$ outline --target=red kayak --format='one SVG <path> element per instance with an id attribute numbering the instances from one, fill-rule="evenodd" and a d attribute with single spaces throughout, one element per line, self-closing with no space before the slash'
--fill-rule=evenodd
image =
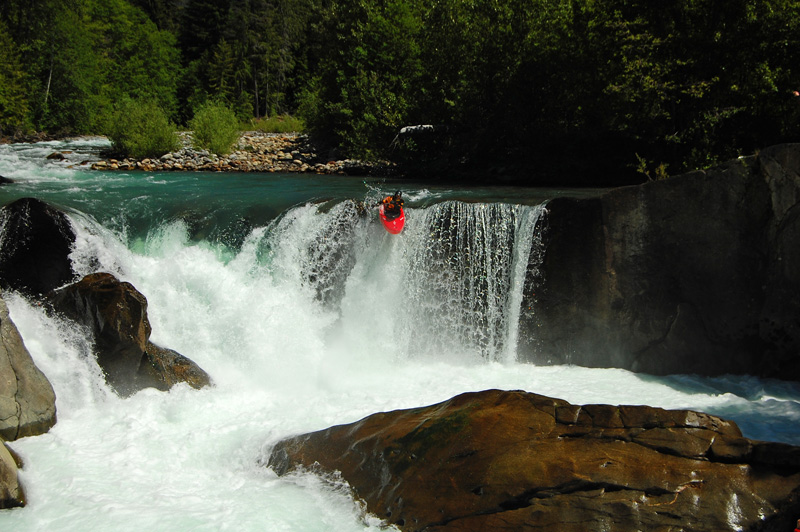
<path id="1" fill-rule="evenodd" d="M 382 224 L 389 233 L 394 234 L 399 234 L 404 227 L 405 217 L 404 211 L 401 206 L 399 216 L 392 219 L 388 219 L 384 212 L 384 205 L 381 205 L 379 209 L 379 214 Z"/>

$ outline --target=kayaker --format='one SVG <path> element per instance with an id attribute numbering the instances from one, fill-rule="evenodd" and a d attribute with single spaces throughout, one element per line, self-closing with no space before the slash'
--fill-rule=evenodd
<path id="1" fill-rule="evenodd" d="M 384 215 L 389 220 L 393 220 L 400 216 L 404 202 L 402 198 L 402 192 L 397 190 L 393 196 L 387 196 L 381 201 L 377 203 L 384 206 Z"/>

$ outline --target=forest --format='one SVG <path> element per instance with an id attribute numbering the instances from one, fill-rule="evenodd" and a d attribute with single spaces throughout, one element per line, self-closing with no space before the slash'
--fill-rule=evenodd
<path id="1" fill-rule="evenodd" d="M 479 176 L 486 181 L 510 176 L 530 184 L 615 184 L 655 179 L 752 153 L 771 144 L 800 141 L 800 0 L 345 0 L 4 0 L 0 5 L 0 134 L 7 137 L 37 131 L 57 135 L 104 134 L 114 127 L 115 112 L 130 100 L 154 103 L 177 127 L 186 126 L 197 108 L 210 100 L 228 105 L 243 124 L 282 114 L 301 118 L 309 135 L 344 156 L 368 160 L 389 159 L 408 171 L 433 177 Z M 400 134 L 401 127 L 434 125 Z"/>

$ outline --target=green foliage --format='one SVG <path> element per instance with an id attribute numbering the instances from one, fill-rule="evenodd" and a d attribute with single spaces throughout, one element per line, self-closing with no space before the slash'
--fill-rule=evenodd
<path id="1" fill-rule="evenodd" d="M 0 21 L 0 134 L 27 130 L 30 126 L 29 119 L 29 103 L 27 93 L 27 76 L 19 59 L 19 53 L 4 24 Z"/>
<path id="2" fill-rule="evenodd" d="M 175 94 L 178 53 L 173 35 L 158 30 L 142 11 L 123 0 L 74 0 L 70 2 L 7 0 L 0 11 L 0 18 L 8 27 L 26 72 L 29 103 L 28 118 L 37 129 L 78 133 L 97 133 L 107 127 L 114 111 L 114 103 L 128 97 L 156 99 L 161 107 L 171 114 L 175 111 L 177 102 Z"/>
<path id="3" fill-rule="evenodd" d="M 134 100 L 126 99 L 118 105 L 114 114 L 113 124 L 107 132 L 115 151 L 124 156 L 140 159 L 158 157 L 166 153 L 177 150 L 180 146 L 175 127 L 154 100 Z"/>
<path id="4" fill-rule="evenodd" d="M 676 0 L 668 3 L 637 0 L 321 0 L 6 0 L 0 5 L 0 128 L 26 127 L 76 133 L 99 132 L 111 126 L 114 104 L 127 98 L 156 101 L 170 118 L 185 124 L 204 101 L 217 100 L 233 111 L 240 122 L 289 114 L 301 117 L 310 133 L 340 148 L 342 155 L 464 167 L 482 172 L 505 167 L 534 167 L 531 180 L 581 174 L 589 184 L 605 175 L 620 179 L 642 180 L 641 161 L 654 161 L 676 173 L 777 143 L 800 141 L 800 104 L 791 92 L 800 89 L 800 1 L 785 0 Z M 447 134 L 392 143 L 401 127 L 420 124 L 446 125 Z"/>
<path id="5" fill-rule="evenodd" d="M 298 118 L 288 115 L 276 115 L 266 119 L 253 120 L 251 123 L 252 130 L 268 133 L 291 133 L 304 131 L 305 127 L 302 121 Z"/>
<path id="6" fill-rule="evenodd" d="M 313 12 L 312 5 L 321 0 L 260 0 L 211 2 L 207 0 L 189 0 L 183 10 L 184 22 L 180 40 L 187 61 L 184 96 L 187 101 L 208 98 L 213 98 L 230 106 L 241 119 L 287 113 L 295 104 L 295 94 L 299 91 L 300 71 L 305 67 L 300 50 L 305 40 L 306 22 Z"/>
<path id="7" fill-rule="evenodd" d="M 635 154 L 637 161 L 637 172 L 646 177 L 648 181 L 668 179 L 669 175 L 667 172 L 667 166 L 664 162 L 657 165 L 652 172 L 649 169 L 649 162 L 637 154 Z"/>
<path id="8" fill-rule="evenodd" d="M 200 107 L 195 114 L 189 125 L 193 132 L 195 146 L 219 155 L 229 154 L 240 135 L 239 122 L 235 114 L 229 107 L 222 103 L 211 101 Z"/>
<path id="9" fill-rule="evenodd" d="M 307 87 L 300 112 L 313 133 L 329 138 L 355 156 L 388 154 L 414 161 L 426 156 L 462 161 L 470 168 L 484 169 L 521 163 L 551 174 L 621 174 L 637 180 L 637 155 L 680 172 L 768 144 L 798 138 L 798 108 L 788 95 L 800 86 L 797 37 L 800 26 L 800 3 L 787 0 L 730 0 L 722 10 L 713 0 L 681 0 L 665 5 L 645 0 L 534 0 L 522 3 L 505 0 L 440 0 L 436 2 L 341 0 L 326 3 L 313 27 L 314 36 L 309 45 L 309 66 L 316 74 Z M 389 151 L 385 148 L 401 126 L 427 123 L 450 126 L 450 140 L 415 139 Z"/>
<path id="10" fill-rule="evenodd" d="M 403 126 L 413 105 L 409 98 L 412 94 L 412 89 L 423 69 L 419 56 L 417 37 L 421 28 L 420 12 L 415 0 L 386 0 L 378 3 L 365 0 L 343 0 L 329 6 L 322 12 L 319 27 L 315 27 L 315 36 L 318 40 L 311 44 L 314 50 L 317 75 L 311 81 L 299 113 L 312 131 L 330 138 L 350 155 L 370 159 L 385 153 L 398 129 Z"/>

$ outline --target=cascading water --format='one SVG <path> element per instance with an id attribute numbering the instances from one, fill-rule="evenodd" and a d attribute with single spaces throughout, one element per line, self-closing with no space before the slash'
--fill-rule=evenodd
<path id="1" fill-rule="evenodd" d="M 33 358 L 53 384 L 57 397 L 58 421 L 48 434 L 11 442 L 26 464 L 20 475 L 29 495 L 27 508 L 0 511 L 0 531 L 54 531 L 344 531 L 381 530 L 380 520 L 365 514 L 343 484 L 305 473 L 279 478 L 261 465 L 271 446 L 284 437 L 357 420 L 375 412 L 433 404 L 463 392 L 494 388 L 527 390 L 577 403 L 646 404 L 668 408 L 691 408 L 735 419 L 748 437 L 800 444 L 800 390 L 796 384 L 748 377 L 642 376 L 624 370 L 559 366 L 540 367 L 514 362 L 525 273 L 535 265 L 538 220 L 543 211 L 529 191 L 502 189 L 453 190 L 403 183 L 408 209 L 406 227 L 399 236 L 386 234 L 370 206 L 386 186 L 379 180 L 362 181 L 351 178 L 238 174 L 123 174 L 77 171 L 42 160 L 62 144 L 0 146 L 0 173 L 16 181 L 0 190 L 0 205 L 30 195 L 67 209 L 78 236 L 72 259 L 79 276 L 104 269 L 131 283 L 147 297 L 153 341 L 191 358 L 210 374 L 216 385 L 199 391 L 181 385 L 166 393 L 148 389 L 123 400 L 107 388 L 82 331 L 46 315 L 41 308 L 12 293 L 2 294 Z"/>
<path id="2" fill-rule="evenodd" d="M 515 361 L 515 343 L 525 272 L 541 206 L 532 207 L 506 204 L 472 204 L 450 201 L 424 210 L 415 228 L 411 230 L 397 259 L 402 266 L 400 302 L 400 314 L 403 318 L 402 336 L 406 343 L 422 341 L 423 348 L 418 353 L 434 357 L 456 346 L 465 355 L 489 361 Z"/>
<path id="3" fill-rule="evenodd" d="M 281 278 L 294 277 L 296 283 L 308 286 L 327 309 L 341 308 L 343 323 L 372 321 L 370 330 L 378 332 L 395 356 L 425 356 L 434 358 L 455 353 L 466 360 L 513 361 L 524 278 L 541 206 L 471 203 L 448 201 L 427 208 L 407 211 L 408 227 L 401 238 L 390 236 L 367 217 L 363 204 L 345 200 L 322 213 L 318 204 L 294 208 L 274 224 L 263 238 L 261 246 L 266 252 L 274 274 Z"/>

